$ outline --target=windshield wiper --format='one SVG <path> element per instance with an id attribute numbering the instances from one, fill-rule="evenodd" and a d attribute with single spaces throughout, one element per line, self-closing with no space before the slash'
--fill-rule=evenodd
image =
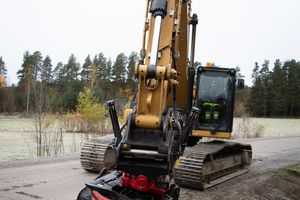
<path id="1" fill-rule="evenodd" d="M 228 116 L 227 114 L 223 121 L 220 122 L 220 124 L 218 124 L 218 126 L 213 130 L 211 132 L 212 135 L 216 134 L 216 133 L 226 120 L 227 120 Z"/>

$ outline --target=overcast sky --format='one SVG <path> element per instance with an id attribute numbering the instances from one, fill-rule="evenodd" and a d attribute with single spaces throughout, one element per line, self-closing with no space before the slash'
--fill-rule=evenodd
<path id="1" fill-rule="evenodd" d="M 54 69 L 58 62 L 66 63 L 73 52 L 81 66 L 89 53 L 92 59 L 95 54 L 103 52 L 106 57 L 114 61 L 117 55 L 123 52 L 127 56 L 133 51 L 139 52 L 142 46 L 143 25 L 145 14 L 146 0 L 87 0 L 83 1 L 75 0 L 1 0 L 0 23 L 0 53 L 8 70 L 8 84 L 17 84 L 18 80 L 16 73 L 21 67 L 23 60 L 23 54 L 27 49 L 31 54 L 35 51 L 40 51 L 44 59 L 49 54 Z M 207 62 L 213 62 L 217 65 L 230 68 L 240 66 L 247 85 L 252 85 L 251 74 L 256 61 L 261 65 L 265 59 L 270 60 L 269 70 L 273 69 L 275 60 L 279 58 L 282 62 L 292 59 L 300 62 L 300 1 L 293 0 L 194 0 L 192 6 L 193 12 L 198 14 L 199 21 L 197 29 L 196 50 L 195 61 L 200 61 L 203 65 Z"/>

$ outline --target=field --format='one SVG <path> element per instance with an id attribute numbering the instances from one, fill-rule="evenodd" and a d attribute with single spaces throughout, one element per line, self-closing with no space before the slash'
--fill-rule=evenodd
<path id="1" fill-rule="evenodd" d="M 249 118 L 250 122 L 254 124 L 261 125 L 264 127 L 263 133 L 263 137 L 273 137 L 292 136 L 299 136 L 300 134 L 300 119 L 290 119 L 270 118 Z M 241 123 L 243 119 L 241 118 L 234 118 L 233 130 L 235 131 L 239 123 L 240 124 Z"/>
<path id="2" fill-rule="evenodd" d="M 30 158 L 36 157 L 36 148 L 37 144 L 34 140 L 34 136 L 35 132 L 34 123 L 32 119 L 11 118 L 0 118 L 0 162 L 5 161 Z M 300 119 L 257 118 L 248 118 L 251 124 L 255 124 L 264 127 L 262 137 L 274 137 L 291 136 L 300 135 Z M 76 154 L 80 152 L 81 145 L 84 141 L 83 134 L 77 133 L 65 133 L 63 139 L 63 149 L 60 150 L 60 153 L 65 155 L 68 154 Z M 243 119 L 239 118 L 234 118 L 234 132 Z"/>
<path id="3" fill-rule="evenodd" d="M 37 144 L 35 140 L 35 132 L 34 119 L 6 118 L 0 118 L 0 162 L 5 161 L 32 158 L 36 157 L 36 150 Z M 62 147 L 58 152 L 62 155 L 75 154 L 79 153 L 84 140 L 84 134 L 78 133 L 63 133 L 63 143 Z M 56 145 L 54 141 L 51 146 Z"/>

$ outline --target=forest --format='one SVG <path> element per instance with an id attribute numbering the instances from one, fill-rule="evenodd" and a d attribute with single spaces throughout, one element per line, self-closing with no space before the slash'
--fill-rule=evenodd
<path id="1" fill-rule="evenodd" d="M 134 78 L 134 68 L 135 64 L 138 60 L 138 56 L 136 52 L 132 52 L 128 57 L 122 53 L 118 54 L 114 62 L 106 58 L 103 53 L 99 53 L 92 58 L 88 54 L 82 66 L 77 60 L 75 55 L 71 54 L 66 64 L 59 62 L 55 67 L 52 65 L 50 56 L 48 54 L 44 59 L 40 51 L 36 51 L 32 54 L 27 50 L 23 55 L 23 61 L 22 65 L 16 74 L 19 80 L 18 84 L 11 87 L 4 87 L 3 82 L 0 92 L 0 112 L 34 112 L 35 102 L 35 98 L 40 95 L 36 95 L 36 91 L 44 93 L 44 98 L 53 96 L 49 110 L 56 112 L 62 110 L 71 112 L 76 110 L 78 102 L 79 93 L 84 91 L 85 87 L 90 88 L 97 99 L 102 102 L 107 99 L 130 99 L 134 94 L 136 86 L 136 81 Z M 6 78 L 7 68 L 1 55 L 1 77 Z M 48 102 L 43 99 L 44 103 Z"/>
<path id="2" fill-rule="evenodd" d="M 43 112 L 47 111 L 56 112 L 70 112 L 78 110 L 78 101 L 80 93 L 84 92 L 86 87 L 92 91 L 92 96 L 96 98 L 100 103 L 110 99 L 132 99 L 138 81 L 134 77 L 134 68 L 135 64 L 139 59 L 138 52 L 133 52 L 127 56 L 123 53 L 118 54 L 114 61 L 105 57 L 103 53 L 96 54 L 92 58 L 89 54 L 82 65 L 77 60 L 75 55 L 71 54 L 67 63 L 58 62 L 56 66 L 52 65 L 50 56 L 43 57 L 41 51 L 36 51 L 32 54 L 27 50 L 23 55 L 23 62 L 16 74 L 19 80 L 18 84 L 10 87 L 6 86 L 5 81 L 7 78 L 7 69 L 4 58 L 0 57 L 0 112 L 8 113 L 17 112 L 25 114 L 36 112 L 39 107 Z M 282 62 L 278 59 L 273 65 L 266 59 L 261 66 L 255 61 L 251 75 L 252 81 L 252 86 L 247 86 L 242 90 L 236 90 L 235 105 L 235 116 L 240 117 L 245 114 L 255 117 L 299 117 L 300 95 L 300 62 L 293 59 Z M 236 66 L 237 74 L 238 79 L 244 77 L 238 66 Z M 202 64 L 196 61 L 193 67 L 197 67 Z"/>

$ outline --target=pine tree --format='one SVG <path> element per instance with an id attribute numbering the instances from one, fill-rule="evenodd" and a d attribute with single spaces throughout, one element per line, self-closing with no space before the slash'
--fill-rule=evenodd
<path id="1" fill-rule="evenodd" d="M 196 69 L 200 66 L 202 66 L 202 63 L 198 61 L 196 61 L 193 63 L 193 67 Z"/>
<path id="2" fill-rule="evenodd" d="M 23 57 L 23 64 L 21 65 L 21 69 L 17 71 L 17 73 L 19 80 L 18 85 L 21 86 L 25 81 L 24 77 L 25 73 L 25 69 L 30 65 L 31 67 L 33 62 L 32 60 L 32 57 L 29 51 L 27 50 L 28 51 L 24 52 Z"/>
<path id="3" fill-rule="evenodd" d="M 118 90 L 121 89 L 122 89 L 122 83 L 125 83 L 126 66 L 127 62 L 127 58 L 124 53 L 119 53 L 117 57 L 115 62 L 114 63 L 112 71 L 113 78 L 115 82 L 116 83 L 118 84 L 118 88 L 114 88 Z"/>
<path id="4" fill-rule="evenodd" d="M 272 115 L 277 116 L 281 116 L 283 113 L 285 106 L 285 101 L 286 97 L 285 92 L 285 76 L 284 72 L 282 68 L 282 64 L 278 58 L 274 64 L 274 66 L 273 70 L 270 74 L 270 99 L 271 109 Z"/>
<path id="5" fill-rule="evenodd" d="M 127 73 L 126 71 L 127 78 L 126 83 L 128 88 L 129 87 L 132 93 L 133 91 L 134 93 L 137 84 L 137 80 L 136 82 L 134 72 L 135 68 L 136 61 L 137 63 L 139 58 L 138 56 L 138 53 L 136 52 L 132 52 L 129 57 L 128 60 Z"/>
<path id="6" fill-rule="evenodd" d="M 0 75 L 5 78 L 7 79 L 7 69 L 5 65 L 5 61 L 4 63 L 3 59 L 1 55 L 0 60 Z"/>
<path id="7" fill-rule="evenodd" d="M 61 71 L 63 67 L 63 63 L 62 62 L 58 62 L 55 68 L 55 70 L 54 68 L 52 75 L 53 73 L 53 80 L 56 84 L 57 83 L 62 79 L 61 72 Z"/>
<path id="8" fill-rule="evenodd" d="M 70 56 L 68 62 L 65 66 L 67 72 L 67 76 L 69 80 L 73 80 L 77 79 L 79 74 L 80 68 L 80 63 L 77 63 L 77 59 L 74 54 L 70 54 L 72 55 Z"/>
<path id="9" fill-rule="evenodd" d="M 52 68 L 51 59 L 49 55 L 48 54 L 44 60 L 43 59 L 43 64 L 41 70 L 41 79 L 46 85 L 51 82 L 53 77 L 52 72 Z"/>
<path id="10" fill-rule="evenodd" d="M 102 87 L 102 90 L 104 94 L 104 99 L 108 99 L 111 95 L 111 80 L 112 74 L 111 76 L 112 70 L 112 63 L 111 58 L 109 58 L 106 65 L 106 69 L 104 71 L 105 75 L 104 73 L 104 87 Z"/>
<path id="11" fill-rule="evenodd" d="M 299 111 L 299 88 L 300 82 L 299 78 L 300 64 L 293 59 L 289 61 L 287 61 L 285 62 L 283 68 L 287 70 L 287 93 L 289 108 L 289 112 L 290 116 L 297 115 L 299 116 L 298 109 Z"/>
<path id="12" fill-rule="evenodd" d="M 81 76 L 83 81 L 88 82 L 89 78 L 89 75 L 91 67 L 92 62 L 91 61 L 90 56 L 89 54 L 85 60 L 85 62 L 82 67 Z"/>
<path id="13" fill-rule="evenodd" d="M 97 57 L 97 54 L 94 59 L 94 62 L 96 66 L 97 70 L 96 74 L 98 86 L 101 88 L 104 86 L 106 73 L 105 72 L 105 71 L 107 67 L 107 62 L 105 57 L 103 53 L 99 53 Z"/>
<path id="14" fill-rule="evenodd" d="M 268 103 L 269 95 L 270 95 L 268 91 L 270 91 L 269 84 L 270 77 L 269 66 L 269 61 L 267 60 L 265 60 L 260 71 L 259 71 L 261 79 L 263 86 L 263 97 L 261 101 L 261 102 L 263 105 L 263 109 L 264 117 L 266 117 L 268 108 Z"/>
<path id="15" fill-rule="evenodd" d="M 31 55 L 32 59 L 32 63 L 30 64 L 32 64 L 33 72 L 35 76 L 35 78 L 40 78 L 38 77 L 40 73 L 43 66 L 43 59 L 42 55 L 40 51 L 36 51 L 32 54 L 34 55 Z"/>
<path id="16" fill-rule="evenodd" d="M 250 113 L 255 116 L 255 117 L 263 114 L 264 106 L 262 102 L 264 98 L 263 85 L 259 72 L 259 67 L 257 62 L 255 62 L 255 64 L 252 75 L 253 83 L 253 85 L 250 91 L 249 97 L 247 100 L 247 108 Z"/>
<path id="17" fill-rule="evenodd" d="M 55 91 L 57 92 L 61 92 L 66 84 L 66 82 L 64 82 L 64 79 L 66 75 L 66 69 L 65 71 L 64 66 L 62 62 L 58 62 L 54 70 L 53 71 L 53 82 L 54 82 L 56 86 L 55 87 Z"/>

